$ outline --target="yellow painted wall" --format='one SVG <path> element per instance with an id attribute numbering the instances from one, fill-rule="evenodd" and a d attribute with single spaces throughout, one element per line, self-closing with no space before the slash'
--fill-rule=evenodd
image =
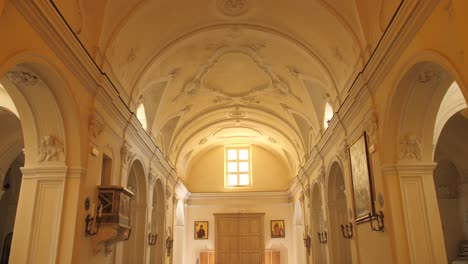
<path id="1" fill-rule="evenodd" d="M 290 176 L 285 162 L 279 157 L 258 146 L 251 146 L 252 170 L 252 180 L 253 186 L 248 188 L 224 188 L 224 147 L 220 146 L 206 152 L 195 158 L 188 172 L 185 182 L 188 188 L 192 192 L 208 192 L 253 191 L 280 191 L 288 189 L 290 184 Z"/>

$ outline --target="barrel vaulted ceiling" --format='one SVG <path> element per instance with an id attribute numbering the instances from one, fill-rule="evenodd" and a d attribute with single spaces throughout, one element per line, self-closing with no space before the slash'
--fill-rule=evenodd
<path id="1" fill-rule="evenodd" d="M 325 104 L 329 103 L 336 111 L 346 96 L 350 86 L 369 58 L 399 5 L 400 0 L 201 0 L 194 1 L 182 0 L 78 0 L 74 1 L 54 0 L 54 4 L 96 62 L 119 89 L 122 97 L 134 111 L 142 103 L 145 108 L 148 131 L 180 175 L 184 177 L 191 160 L 216 146 L 239 143 L 255 144 L 264 147 L 282 158 L 290 166 L 291 175 L 295 174 L 323 132 Z"/>

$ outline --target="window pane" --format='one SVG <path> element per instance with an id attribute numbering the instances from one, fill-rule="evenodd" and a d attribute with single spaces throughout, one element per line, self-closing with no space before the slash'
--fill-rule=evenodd
<path id="1" fill-rule="evenodd" d="M 249 163 L 247 162 L 239 162 L 239 172 L 248 172 L 249 170 Z"/>
<path id="2" fill-rule="evenodd" d="M 249 185 L 249 178 L 248 174 L 240 174 L 239 177 L 239 185 Z"/>
<path id="3" fill-rule="evenodd" d="M 237 162 L 228 162 L 228 172 L 237 172 L 238 170 L 237 166 Z"/>
<path id="4" fill-rule="evenodd" d="M 228 183 L 226 183 L 230 186 L 234 186 L 238 184 L 237 181 L 237 174 L 228 174 Z"/>
<path id="5" fill-rule="evenodd" d="M 248 160 L 249 156 L 249 152 L 248 149 L 240 149 L 239 152 L 239 160 Z"/>
<path id="6" fill-rule="evenodd" d="M 228 154 L 228 160 L 237 160 L 237 150 L 235 149 L 229 149 L 227 150 Z"/>

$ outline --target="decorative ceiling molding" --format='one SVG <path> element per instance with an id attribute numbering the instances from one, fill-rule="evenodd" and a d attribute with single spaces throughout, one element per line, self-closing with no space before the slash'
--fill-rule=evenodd
<path id="1" fill-rule="evenodd" d="M 251 43 L 239 48 L 231 47 L 222 47 L 219 49 L 209 58 L 207 63 L 201 66 L 199 71 L 193 78 L 193 79 L 185 84 L 182 90 L 173 100 L 174 102 L 180 100 L 181 97 L 186 96 L 190 97 L 200 95 L 211 95 L 215 97 L 214 102 L 256 103 L 260 103 L 259 97 L 274 92 L 284 96 L 291 96 L 301 103 L 302 103 L 302 99 L 295 95 L 287 83 L 283 81 L 261 57 L 254 50 L 260 48 Z M 226 91 L 221 87 L 211 87 L 205 84 L 205 78 L 210 72 L 214 68 L 219 64 L 222 57 L 230 54 L 240 54 L 245 55 L 251 59 L 260 70 L 268 76 L 270 84 L 251 87 L 248 91 L 238 94 L 233 94 Z"/>
<path id="2" fill-rule="evenodd" d="M 39 78 L 33 74 L 28 72 L 20 71 L 9 71 L 6 75 L 7 79 L 11 81 L 16 84 L 30 86 L 34 86 L 39 82 Z"/>
<path id="3" fill-rule="evenodd" d="M 239 16 L 245 14 L 250 9 L 251 5 L 252 5 L 251 0 L 217 0 L 216 3 L 219 11 L 228 16 Z"/>
<path id="4" fill-rule="evenodd" d="M 219 29 L 228 30 L 232 33 L 241 34 L 243 29 L 254 30 L 262 32 L 266 34 L 270 34 L 291 43 L 296 47 L 309 55 L 310 59 L 316 62 L 324 72 L 325 79 L 329 81 L 329 88 L 337 91 L 337 81 L 331 72 L 330 67 L 327 67 L 326 60 L 321 56 L 319 52 L 308 46 L 304 40 L 275 28 L 264 25 L 245 23 L 218 23 L 197 28 L 184 34 L 170 42 L 159 50 L 154 53 L 154 54 L 138 72 L 133 85 L 134 89 L 140 88 L 143 84 L 141 83 L 153 64 L 157 61 L 164 55 L 181 43 L 193 38 L 196 35 Z"/>

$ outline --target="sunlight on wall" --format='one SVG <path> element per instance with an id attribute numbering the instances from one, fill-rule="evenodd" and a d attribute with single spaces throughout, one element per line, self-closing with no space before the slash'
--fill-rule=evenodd
<path id="1" fill-rule="evenodd" d="M 10 96 L 3 86 L 0 83 L 0 107 L 3 107 L 9 110 L 13 113 L 19 118 L 20 118 L 18 114 L 17 110 Z"/>
<path id="2" fill-rule="evenodd" d="M 225 165 L 224 146 L 219 146 L 202 154 L 193 160 L 187 175 L 186 182 L 188 189 L 192 192 L 215 192 L 248 191 L 281 191 L 288 188 L 290 180 L 287 164 L 279 157 L 259 146 L 251 145 L 252 186 L 248 187 L 229 188 L 225 188 L 224 181 Z"/>
<path id="3" fill-rule="evenodd" d="M 325 106 L 324 122 L 324 126 L 325 130 L 327 127 L 328 129 L 329 123 L 333 117 L 334 114 L 333 109 L 329 103 L 327 102 Z"/>
<path id="4" fill-rule="evenodd" d="M 450 118 L 457 112 L 467 108 L 467 104 L 461 91 L 457 83 L 453 82 L 449 88 L 442 101 L 438 112 L 434 129 L 433 142 L 434 148 L 436 145 L 439 137 L 442 130 L 444 126 Z"/>
<path id="5" fill-rule="evenodd" d="M 138 107 L 136 115 L 138 119 L 142 125 L 145 130 L 146 130 L 147 126 L 147 123 L 145 109 L 143 104 L 142 104 Z"/>

